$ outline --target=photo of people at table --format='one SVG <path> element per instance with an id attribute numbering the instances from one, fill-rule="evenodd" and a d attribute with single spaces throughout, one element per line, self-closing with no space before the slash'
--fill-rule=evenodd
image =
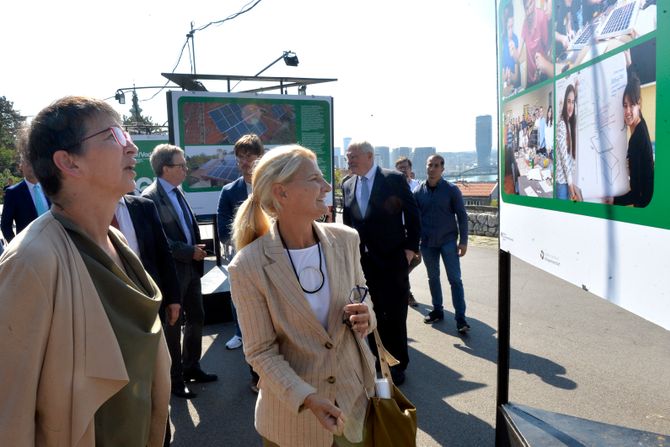
<path id="1" fill-rule="evenodd" d="M 611 56 L 601 62 L 556 80 L 555 167 L 554 197 L 558 199 L 639 207 L 646 207 L 653 196 L 656 89 L 655 38 L 642 44 Z"/>
<path id="2" fill-rule="evenodd" d="M 520 93 L 530 87 L 581 66 L 599 56 L 612 52 L 656 30 L 657 11 L 656 0 L 499 0 L 499 33 L 498 40 L 500 59 L 500 76 L 502 97 L 506 98 Z"/>
<path id="3" fill-rule="evenodd" d="M 503 144 L 505 152 L 504 181 L 504 193 L 533 197 L 553 198 L 554 135 L 556 118 L 553 109 L 553 85 L 548 86 L 520 96 L 506 103 L 503 110 L 504 117 Z"/>
<path id="4" fill-rule="evenodd" d="M 656 0 L 553 0 L 554 6 L 553 18 L 557 75 L 587 62 L 596 57 L 615 50 L 655 30 L 657 13 L 656 8 Z"/>

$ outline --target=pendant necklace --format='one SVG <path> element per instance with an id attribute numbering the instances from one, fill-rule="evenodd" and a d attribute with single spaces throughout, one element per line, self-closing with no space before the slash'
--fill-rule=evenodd
<path id="1" fill-rule="evenodd" d="M 321 279 L 320 285 L 314 290 L 308 290 L 304 288 L 300 280 L 300 276 L 297 271 L 292 259 L 290 252 L 282 236 L 278 225 L 278 232 L 283 246 L 286 250 L 291 265 L 295 275 L 303 292 L 309 294 L 314 294 L 318 292 L 323 288 L 325 281 L 325 276 L 322 269 L 322 257 L 319 239 L 316 232 L 312 226 L 312 231 L 317 244 L 319 260 L 318 274 L 320 275 Z M 304 269 L 301 273 L 311 269 L 312 270 L 316 271 L 318 270 L 314 267 L 311 266 Z"/>

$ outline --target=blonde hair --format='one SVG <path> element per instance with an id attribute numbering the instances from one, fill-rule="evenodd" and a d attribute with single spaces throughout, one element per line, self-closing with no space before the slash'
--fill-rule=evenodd
<path id="1" fill-rule="evenodd" d="M 255 240 L 268 232 L 272 224 L 272 219 L 276 219 L 281 206 L 276 200 L 272 192 L 272 186 L 277 183 L 282 184 L 290 182 L 304 161 L 309 160 L 316 161 L 316 154 L 309 149 L 298 145 L 288 145 L 275 148 L 259 159 L 253 170 L 252 177 L 252 193 L 240 206 L 236 213 L 232 228 L 232 241 L 238 251 Z"/>

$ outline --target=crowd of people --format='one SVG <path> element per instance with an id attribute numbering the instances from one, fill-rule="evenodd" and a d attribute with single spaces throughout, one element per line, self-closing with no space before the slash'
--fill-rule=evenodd
<path id="1" fill-rule="evenodd" d="M 155 146 L 149 159 L 157 179 L 139 195 L 134 184 L 137 149 L 116 112 L 105 101 L 71 95 L 56 101 L 37 114 L 19 142 L 24 181 L 10 189 L 12 219 L 1 226 L 10 242 L 0 259 L 0 346 L 3 401 L 0 405 L 0 433 L 9 445 L 158 446 L 170 444 L 169 398 L 197 398 L 189 384 L 217 381 L 218 376 L 201 368 L 204 309 L 200 281 L 208 254 L 200 234 L 198 222 L 181 189 L 188 171 L 184 150 L 170 143 Z M 426 265 L 433 308 L 424 321 L 430 325 L 444 318 L 439 262 L 442 257 L 451 289 L 457 333 L 469 332 L 459 258 L 467 251 L 468 222 L 460 190 L 442 178 L 445 159 L 435 154 L 427 160 L 427 182 L 415 182 L 409 159 L 398 160 L 396 171 L 376 166 L 373 146 L 367 141 L 353 141 L 346 150 L 350 176 L 341 184 L 344 206 L 341 225 L 323 217 L 330 212 L 325 199 L 333 190 L 320 171 L 314 151 L 298 145 L 281 146 L 266 153 L 260 137 L 246 134 L 234 146 L 241 177 L 222 188 L 217 211 L 219 240 L 234 245 L 234 256 L 229 264 L 235 335 L 225 344 L 228 349 L 243 347 L 257 401 L 254 425 L 267 446 L 361 446 L 368 397 L 374 393 L 377 345 L 367 339 L 376 327 L 387 350 L 399 361 L 390 371 L 395 385 L 403 385 L 410 360 L 407 343 L 407 316 L 410 299 L 409 272 L 422 262 Z"/>

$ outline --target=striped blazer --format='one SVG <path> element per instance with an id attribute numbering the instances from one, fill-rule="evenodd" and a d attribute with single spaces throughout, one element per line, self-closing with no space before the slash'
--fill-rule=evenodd
<path id="1" fill-rule="evenodd" d="M 314 227 L 320 240 L 330 286 L 331 297 L 327 330 L 320 324 L 305 297 L 297 280 L 279 236 L 276 223 L 268 233 L 239 251 L 228 267 L 231 284 L 231 291 L 243 336 L 246 359 L 260 376 L 259 392 L 255 413 L 255 427 L 262 436 L 281 446 L 300 447 L 331 447 L 333 440 L 332 434 L 323 428 L 311 411 L 302 408 L 303 401 L 310 394 L 315 392 L 335 403 L 344 413 L 346 420 L 344 434 L 351 442 L 361 441 L 367 402 L 366 390 L 371 396 L 374 389 L 374 358 L 365 342 L 359 344 L 352 332 L 342 321 L 343 311 L 352 288 L 365 282 L 360 264 L 359 239 L 356 231 L 339 224 L 323 224 L 314 222 Z M 371 303 L 366 301 L 370 309 L 370 331 L 377 325 Z"/>

